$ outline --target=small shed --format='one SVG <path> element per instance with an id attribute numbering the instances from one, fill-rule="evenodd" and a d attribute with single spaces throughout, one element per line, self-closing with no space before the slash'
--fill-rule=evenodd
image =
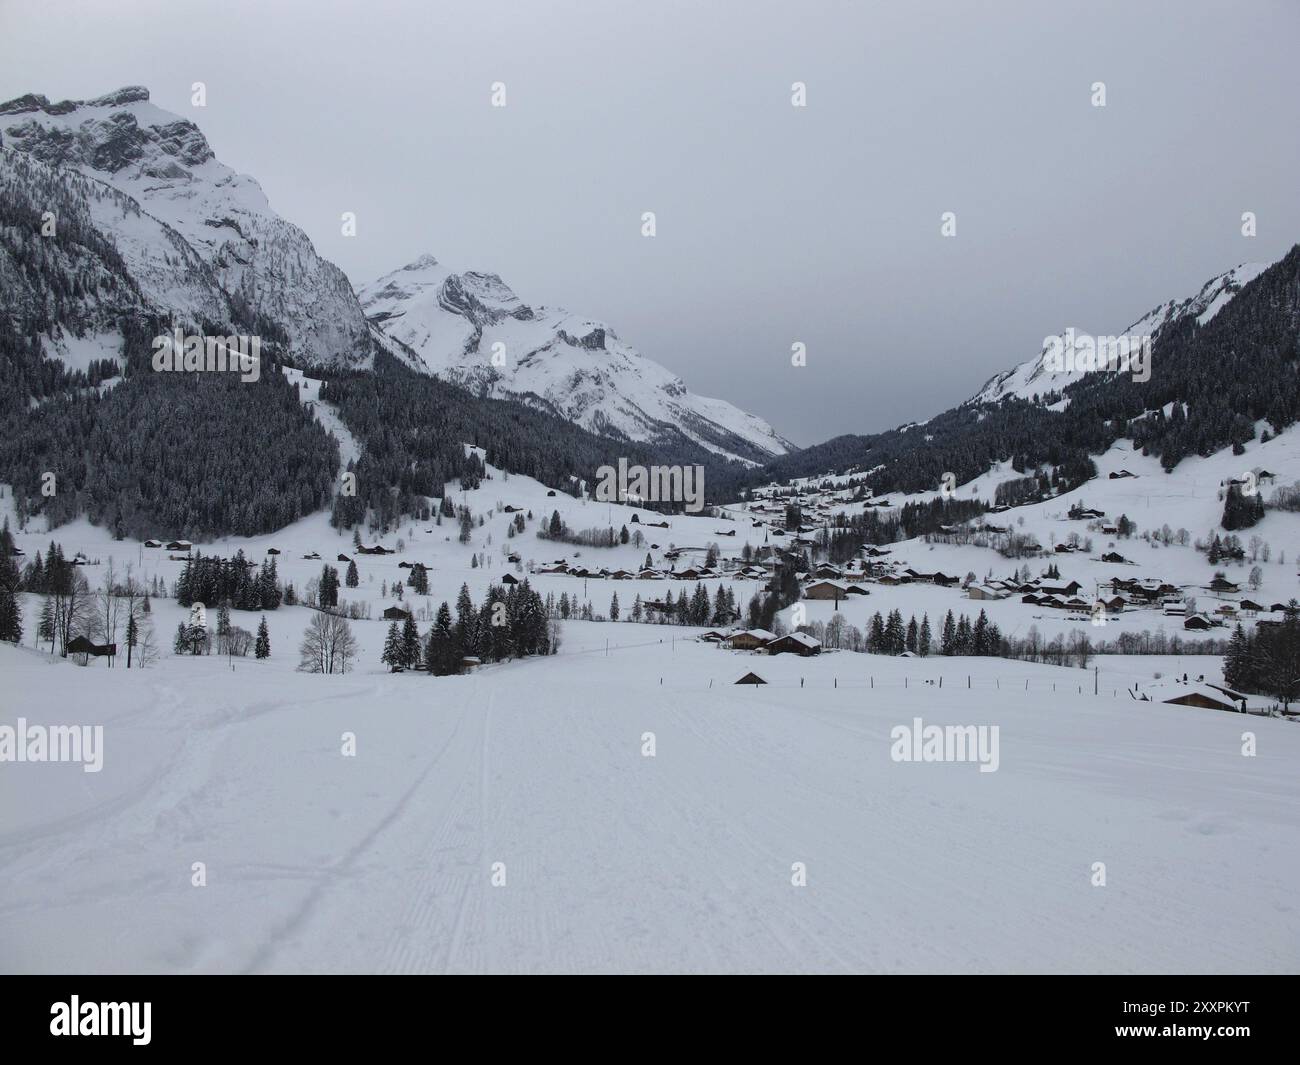
<path id="1" fill-rule="evenodd" d="M 766 685 L 768 682 L 754 672 L 747 672 L 734 683 L 737 685 Z"/>

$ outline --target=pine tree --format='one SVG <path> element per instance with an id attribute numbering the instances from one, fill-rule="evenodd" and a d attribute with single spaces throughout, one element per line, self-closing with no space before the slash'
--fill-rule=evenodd
<path id="1" fill-rule="evenodd" d="M 411 566 L 408 582 L 416 595 L 429 595 L 429 587 L 426 567 L 421 563 L 416 563 Z"/>
<path id="2" fill-rule="evenodd" d="M 255 644 L 255 657 L 258 659 L 264 659 L 270 657 L 270 644 L 268 627 L 265 614 L 261 618 L 256 637 Z"/>
<path id="3" fill-rule="evenodd" d="M 930 654 L 932 642 L 932 635 L 927 613 L 923 617 L 918 636 L 917 652 L 921 657 L 925 657 Z"/>
<path id="4" fill-rule="evenodd" d="M 407 668 L 413 668 L 419 663 L 421 643 L 417 626 L 411 614 L 407 614 L 404 622 L 401 636 L 400 651 L 402 665 Z"/>
<path id="5" fill-rule="evenodd" d="M 320 606 L 328 608 L 338 607 L 338 593 L 339 583 L 338 570 L 334 567 L 327 564 L 323 566 L 318 588 L 318 600 Z"/>
<path id="6" fill-rule="evenodd" d="M 399 634 L 396 621 L 391 621 L 381 656 L 381 662 L 389 666 L 391 671 L 395 672 L 403 667 L 403 651 L 401 645 L 401 638 Z"/>
<path id="7" fill-rule="evenodd" d="M 712 619 L 710 623 L 715 626 L 721 626 L 728 623 L 729 617 L 726 595 L 723 587 L 719 585 L 714 598 Z"/>
<path id="8" fill-rule="evenodd" d="M 10 589 L 0 586 L 0 640 L 17 644 L 21 642 L 22 634 L 22 622 L 16 593 Z"/>
<path id="9" fill-rule="evenodd" d="M 1224 657 L 1224 682 L 1228 687 L 1239 690 L 1246 690 L 1251 681 L 1250 675 L 1249 652 L 1247 639 L 1242 625 L 1239 621 L 1234 631 Z"/>
<path id="10" fill-rule="evenodd" d="M 452 661 L 452 632 L 451 613 L 449 605 L 444 601 L 440 606 L 426 643 L 425 652 L 426 668 L 430 675 L 444 676 L 456 671 Z"/>
<path id="11" fill-rule="evenodd" d="M 689 619 L 691 624 L 699 626 L 708 624 L 710 608 L 710 604 L 707 591 L 702 584 L 697 584 L 691 600 L 689 611 Z"/>
<path id="12" fill-rule="evenodd" d="M 968 655 L 972 653 L 972 636 L 971 623 L 966 615 L 962 613 L 957 624 L 954 653 L 958 655 Z"/>
<path id="13" fill-rule="evenodd" d="M 897 608 L 889 613 L 885 626 L 884 643 L 887 654 L 896 655 L 902 653 L 905 649 L 905 628 L 901 617 L 901 613 Z"/>
<path id="14" fill-rule="evenodd" d="M 359 575 L 355 560 L 349 560 L 346 572 L 345 581 L 346 586 L 350 588 L 354 588 L 358 587 L 359 581 Z"/>
<path id="15" fill-rule="evenodd" d="M 49 641 L 51 654 L 53 654 L 56 635 L 56 625 L 54 607 L 50 598 L 46 596 L 44 600 L 38 624 L 37 637 L 39 641 Z"/>
<path id="16" fill-rule="evenodd" d="M 870 653 L 881 654 L 888 653 L 885 636 L 885 625 L 881 614 L 878 610 L 872 617 L 869 625 L 867 646 Z"/>

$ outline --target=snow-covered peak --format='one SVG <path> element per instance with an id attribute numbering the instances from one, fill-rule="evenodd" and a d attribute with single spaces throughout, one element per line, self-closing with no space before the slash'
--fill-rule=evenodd
<path id="1" fill-rule="evenodd" d="M 54 102 L 33 93 L 0 105 L 0 132 L 5 144 L 50 165 L 69 168 L 106 183 L 136 200 L 146 212 L 170 226 L 211 266 L 224 289 L 256 314 L 260 313 L 287 330 L 291 356 L 317 364 L 365 365 L 370 353 L 366 322 L 346 276 L 337 267 L 318 256 L 307 235 L 275 214 L 258 182 L 219 162 L 196 123 L 154 106 L 145 87 L 128 87 L 91 100 Z"/>
<path id="2" fill-rule="evenodd" d="M 361 303 L 370 321 L 417 355 L 425 369 L 484 394 L 519 398 L 553 410 L 595 432 L 641 441 L 662 441 L 683 437 L 720 454 L 754 461 L 785 453 L 793 448 L 764 421 L 721 400 L 697 396 L 678 377 L 622 341 L 608 324 L 560 309 L 526 304 L 497 274 L 473 271 L 456 272 L 428 254 L 360 289 Z"/>
<path id="3" fill-rule="evenodd" d="M 1205 283 L 1196 295 L 1180 300 L 1173 299 L 1159 305 L 1115 335 L 1150 336 L 1152 344 L 1166 326 L 1193 315 L 1201 325 L 1206 324 L 1247 284 L 1267 269 L 1267 264 L 1243 263 Z M 995 402 L 1009 396 L 1030 400 L 1059 391 L 1084 376 L 1086 370 L 1052 370 L 1046 365 L 1049 349 L 1046 344 L 1038 356 L 992 377 L 968 403 Z"/>

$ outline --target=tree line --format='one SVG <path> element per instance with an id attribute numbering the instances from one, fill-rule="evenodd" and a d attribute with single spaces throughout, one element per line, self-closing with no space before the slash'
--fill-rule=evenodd
<path id="1" fill-rule="evenodd" d="M 482 603 L 476 606 L 467 586 L 463 584 L 453 609 L 446 601 L 442 602 L 427 633 L 422 636 L 411 612 L 400 624 L 391 621 L 380 660 L 393 671 L 423 669 L 435 677 L 462 673 L 467 658 L 487 662 L 555 653 L 559 645 L 559 629 L 549 618 L 542 599 L 525 578 L 521 583 L 507 587 L 491 585 Z"/>

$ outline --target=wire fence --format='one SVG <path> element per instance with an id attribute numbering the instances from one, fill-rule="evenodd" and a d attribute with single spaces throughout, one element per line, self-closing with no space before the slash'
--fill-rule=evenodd
<path id="1" fill-rule="evenodd" d="M 936 675 L 857 675 L 841 677 L 835 674 L 793 677 L 764 675 L 764 663 L 773 663 L 773 657 L 755 652 L 729 652 L 733 665 L 728 674 L 705 678 L 693 677 L 687 678 L 671 673 L 651 674 L 656 687 L 671 691 L 693 691 L 752 686 L 758 688 L 793 690 L 798 689 L 903 692 L 911 691 L 1018 692 L 1045 695 L 1089 695 L 1099 698 L 1143 701 L 1137 691 L 1102 678 L 1097 668 L 1077 670 L 1078 678 L 1010 677 L 947 670 Z M 586 647 L 566 650 L 562 645 L 559 655 L 612 657 L 616 652 L 658 646 L 674 654 L 677 642 L 697 647 L 696 640 L 669 636 L 661 639 L 620 644 L 608 641 L 602 646 Z M 1268 717 L 1269 708 L 1250 707 L 1243 712 Z M 751 674 L 762 678 L 761 683 L 741 684 L 742 678 Z M 1204 677 L 1188 677 L 1189 683 L 1204 683 Z M 937 664 L 943 661 L 943 656 L 926 660 Z M 798 656 L 784 655 L 778 657 L 790 660 Z"/>

